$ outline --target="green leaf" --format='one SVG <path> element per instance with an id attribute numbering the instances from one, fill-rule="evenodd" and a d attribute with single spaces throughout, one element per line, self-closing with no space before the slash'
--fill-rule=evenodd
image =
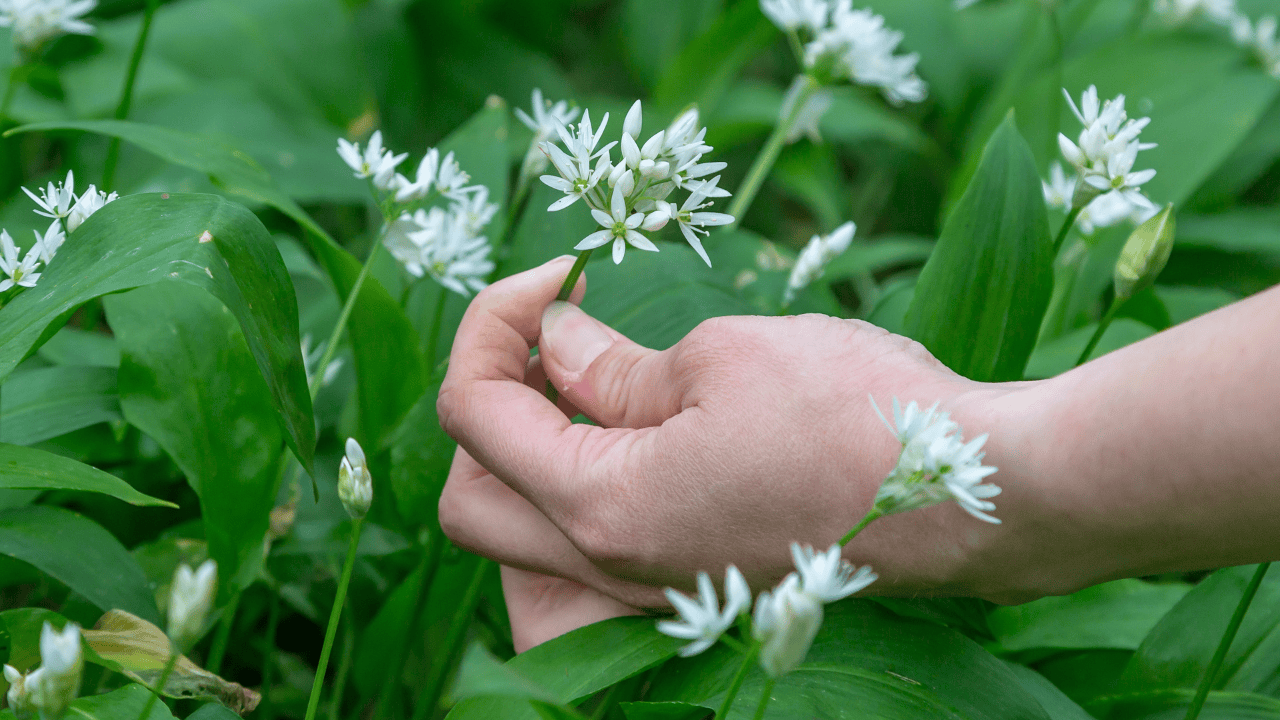
<path id="1" fill-rule="evenodd" d="M 921 272 L 906 318 L 906 334 L 924 344 L 939 360 L 962 375 L 978 381 L 1021 380 L 1048 303 L 1052 284 L 1052 249 L 1040 181 L 1028 146 L 1018 133 L 1011 114 L 990 139 L 973 180 L 945 224 L 934 253 Z"/>
<path id="2" fill-rule="evenodd" d="M 1096 648 L 1137 649 L 1145 636 L 1191 588 L 1184 584 L 1154 584 L 1132 579 L 1124 579 L 1091 587 L 1068 596 L 1047 597 L 1023 605 L 997 608 L 988 614 L 988 622 L 1000 647 L 1008 653 L 1036 649 L 1083 649 Z"/>
<path id="3" fill-rule="evenodd" d="M 676 702 L 620 702 L 619 706 L 627 720 L 706 720 L 713 715 L 713 711 L 708 708 L 692 704 Z"/>
<path id="4" fill-rule="evenodd" d="M 176 462 L 199 497 L 210 554 L 219 564 L 220 594 L 225 597 L 254 580 L 279 482 L 282 438 L 261 379 L 253 370 L 253 360 L 244 338 L 229 312 L 214 300 L 183 285 L 166 282 L 105 299 L 106 314 L 123 352 L 118 385 L 126 419 L 155 439 Z"/>
<path id="5" fill-rule="evenodd" d="M 863 242 L 856 240 L 846 251 L 832 260 L 824 270 L 824 281 L 830 282 L 863 273 L 874 273 L 893 267 L 921 263 L 928 260 L 935 247 L 935 241 L 928 238 L 906 235 L 892 235 L 879 237 Z"/>
<path id="6" fill-rule="evenodd" d="M 1025 372 L 1026 379 L 1043 379 L 1056 376 L 1074 368 L 1087 343 L 1099 326 L 1094 322 L 1058 338 L 1038 346 L 1028 362 Z M 1090 357 L 1096 358 L 1154 335 L 1156 331 L 1148 325 L 1129 318 L 1119 318 L 1108 327 Z"/>
<path id="7" fill-rule="evenodd" d="M 54 367 L 15 372 L 5 381 L 0 399 L 0 441 L 21 445 L 29 445 L 99 423 L 121 420 L 116 389 L 116 370 L 112 368 L 87 366 Z"/>
<path id="8" fill-rule="evenodd" d="M 422 396 L 410 411 L 391 439 L 391 484 L 401 516 L 412 524 L 430 527 L 436 524 L 438 503 L 457 445 L 442 429 L 436 411 L 436 400 L 441 383 L 435 382 Z"/>
<path id="9" fill-rule="evenodd" d="M 653 619 L 629 617 L 600 622 L 574 631 L 536 647 L 513 658 L 506 666 L 535 685 L 545 690 L 558 702 L 567 704 L 575 702 L 660 663 L 674 655 L 681 642 L 657 632 Z M 501 717 L 505 720 L 533 719 L 536 715 L 527 702 L 506 698 L 489 697 L 463 700 L 447 715 L 450 720 L 488 720 Z"/>
<path id="10" fill-rule="evenodd" d="M 216 703 L 206 703 L 191 714 L 187 716 L 187 720 L 237 720 L 241 717 L 223 705 Z"/>
<path id="11" fill-rule="evenodd" d="M 1184 720 L 1194 695 L 1193 690 L 1171 690 L 1107 698 L 1114 704 L 1109 715 L 1104 716 L 1112 720 Z M 1211 691 L 1198 717 L 1203 720 L 1280 720 L 1280 700 L 1256 694 Z"/>
<path id="12" fill-rule="evenodd" d="M 95 522 L 73 512 L 56 507 L 30 506 L 0 512 L 0 553 L 28 563 L 66 585 L 103 611 L 115 608 L 123 609 L 152 622 L 159 622 L 159 614 L 144 573 L 134 559 L 115 537 Z"/>
<path id="13" fill-rule="evenodd" d="M 499 696 L 535 700 L 551 703 L 558 703 L 554 694 L 536 684 L 496 658 L 479 643 L 473 643 L 465 654 L 458 669 L 458 676 L 453 692 L 454 699 Z"/>
<path id="14" fill-rule="evenodd" d="M 1051 720 L 1094 720 L 1092 716 L 1067 696 L 1046 678 L 1033 670 L 1021 665 L 1006 661 L 1005 665 L 1026 690 L 1038 701 Z"/>
<path id="15" fill-rule="evenodd" d="M 134 505 L 149 506 L 178 507 L 172 503 L 140 493 L 122 479 L 87 465 L 38 449 L 5 444 L 0 444 L 0 489 L 63 489 L 106 494 Z"/>
<path id="16" fill-rule="evenodd" d="M 116 368 L 119 364 L 119 351 L 112 337 L 99 333 L 85 331 L 70 327 L 64 327 L 50 338 L 39 350 L 39 357 L 57 365 L 94 366 Z"/>
<path id="17" fill-rule="evenodd" d="M 163 702 L 155 702 L 144 719 L 141 714 L 151 692 L 139 684 L 129 684 L 124 687 L 106 694 L 82 697 L 72 702 L 64 718 L 75 720 L 175 720 L 169 709 Z"/>
<path id="18" fill-rule="evenodd" d="M 780 33 L 761 13 L 755 2 L 738 2 L 728 10 L 704 32 L 685 46 L 683 50 L 667 67 L 654 88 L 652 97 L 656 106 L 672 112 L 691 104 L 697 105 L 702 112 L 713 115 L 719 102 L 729 87 L 739 76 L 743 68 L 763 50 L 781 39 Z"/>
<path id="19" fill-rule="evenodd" d="M 57 629 L 62 629 L 68 621 L 65 617 L 53 611 L 42 608 L 26 607 L 0 612 L 0 623 L 6 627 L 9 634 L 9 659 L 5 661 L 23 672 L 34 669 L 41 664 L 40 637 L 44 622 L 49 622 Z"/>
<path id="20" fill-rule="evenodd" d="M 1280 210 L 1273 208 L 1240 208 L 1217 214 L 1178 216 L 1177 249 L 1188 247 L 1209 248 L 1234 253 L 1249 253 L 1280 257 Z"/>
<path id="21" fill-rule="evenodd" d="M 125 197 L 107 205 L 82 225 L 41 278 L 40 291 L 20 293 L 0 310 L 0 378 L 4 377 L 77 307 L 93 298 L 165 280 L 177 280 L 197 286 L 220 300 L 239 322 L 295 453 L 309 467 L 316 438 L 300 348 L 294 288 L 273 241 L 260 221 L 244 207 L 213 195 L 145 194 Z"/>
<path id="22" fill-rule="evenodd" d="M 652 85 L 691 40 L 699 35 L 717 17 L 724 0 L 624 0 L 621 21 L 627 58 L 632 67 L 647 85 Z"/>

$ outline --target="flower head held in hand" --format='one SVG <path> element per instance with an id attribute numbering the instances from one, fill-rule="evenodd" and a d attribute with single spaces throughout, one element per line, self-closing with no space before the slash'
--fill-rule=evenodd
<path id="1" fill-rule="evenodd" d="M 713 645 L 743 611 L 749 608 L 751 600 L 750 591 L 745 579 L 735 566 L 731 565 L 727 567 L 725 583 L 725 606 L 721 609 L 710 576 L 704 572 L 700 572 L 697 577 L 699 593 L 697 600 L 670 588 L 666 589 L 666 595 L 679 614 L 679 620 L 665 620 L 658 623 L 657 630 L 672 637 L 693 641 L 678 652 L 683 658 L 699 654 Z"/>
<path id="2" fill-rule="evenodd" d="M 857 568 L 842 557 L 840 544 L 833 544 L 826 552 L 817 552 L 810 546 L 792 542 L 791 548 L 792 556 L 804 591 L 810 593 L 823 603 L 835 602 L 866 588 L 878 578 L 869 565 Z"/>
<path id="3" fill-rule="evenodd" d="M 998 469 L 980 464 L 984 454 L 980 451 L 988 436 L 982 435 L 965 444 L 960 437 L 961 428 L 944 412 L 938 411 L 936 403 L 926 410 L 921 410 L 914 401 L 902 408 L 897 399 L 893 399 L 894 423 L 889 423 L 872 398 L 873 408 L 902 445 L 898 462 L 883 483 L 876 496 L 874 510 L 882 515 L 904 512 L 953 500 L 968 513 L 982 520 L 998 524 L 1000 520 L 985 513 L 996 509 L 988 499 L 1002 492 L 998 485 L 981 483 Z"/>
<path id="4" fill-rule="evenodd" d="M 756 602 L 753 618 L 753 636 L 761 645 L 759 659 L 760 665 L 771 678 L 779 678 L 791 672 L 803 662 L 823 621 L 823 603 L 818 597 L 804 588 L 800 578 L 796 573 L 791 573 L 773 591 L 761 593 Z"/>
<path id="5" fill-rule="evenodd" d="M 372 479 L 367 467 L 365 455 L 359 443 L 353 438 L 348 438 L 345 447 L 346 454 L 340 463 L 338 489 L 339 497 L 349 516 L 355 519 L 362 519 L 367 513 L 372 503 Z"/>
<path id="6" fill-rule="evenodd" d="M 707 234 L 706 227 L 732 223 L 731 216 L 705 210 L 713 204 L 712 198 L 727 197 L 729 193 L 718 187 L 719 176 L 708 177 L 724 169 L 724 163 L 703 163 L 701 158 L 713 149 L 704 143 L 705 128 L 699 128 L 697 110 L 688 110 L 666 127 L 640 143 L 643 122 L 641 103 L 637 100 L 626 115 L 620 140 L 597 149 L 609 118 L 606 113 L 598 129 L 591 125 L 589 110 L 575 129 L 559 125 L 556 133 L 564 148 L 549 140 L 539 144 L 558 174 L 541 176 L 542 182 L 565 195 L 547 208 L 554 213 L 583 199 L 601 228 L 587 236 L 574 248 L 583 251 L 611 244 L 614 263 L 622 262 L 627 245 L 651 252 L 659 249 L 644 233 L 655 232 L 675 218 L 684 237 L 707 265 L 711 264 L 698 236 Z M 681 205 L 669 199 L 680 189 L 689 193 Z M 617 165 L 612 164 L 611 149 L 620 144 L 621 156 Z"/>
<path id="7" fill-rule="evenodd" d="M 798 256 L 789 277 L 783 300 L 783 308 L 789 306 L 794 299 L 797 292 L 822 277 L 825 267 L 829 262 L 848 248 L 856 231 L 856 225 L 852 222 L 846 222 L 826 236 L 814 235 Z"/>
<path id="8" fill-rule="evenodd" d="M 188 648 L 198 639 L 214 599 L 217 579 L 217 563 L 211 559 L 201 564 L 194 572 L 188 564 L 180 563 L 176 570 L 170 589 L 168 612 L 168 636 L 180 650 Z"/>

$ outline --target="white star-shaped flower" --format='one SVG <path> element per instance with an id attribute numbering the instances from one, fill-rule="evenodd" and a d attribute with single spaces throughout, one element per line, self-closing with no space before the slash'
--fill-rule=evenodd
<path id="1" fill-rule="evenodd" d="M 74 192 L 74 173 L 69 170 L 65 182 L 56 185 L 50 181 L 39 197 L 25 187 L 21 188 L 40 208 L 36 213 L 45 217 L 58 219 L 67 217 L 71 212 L 77 198 Z"/>
<path id="2" fill-rule="evenodd" d="M 593 217 L 604 229 L 592 233 L 577 244 L 574 249 L 581 251 L 600 247 L 613 241 L 612 256 L 615 264 L 620 264 L 624 256 L 627 243 L 644 251 L 657 252 L 658 248 L 647 238 L 636 230 L 645 219 L 645 213 L 637 212 L 627 215 L 626 200 L 621 186 L 616 186 L 611 197 L 610 213 L 595 209 L 591 211 Z"/>
<path id="3" fill-rule="evenodd" d="M 30 248 L 24 257 L 19 262 L 19 249 L 14 243 L 7 231 L 0 231 L 0 268 L 8 277 L 0 281 L 0 292 L 4 292 L 15 286 L 28 287 L 34 287 L 41 275 L 36 269 L 40 259 L 40 246 L 37 244 Z"/>
<path id="4" fill-rule="evenodd" d="M 792 557 L 800 577 L 803 590 L 817 597 L 821 602 L 830 603 L 843 599 L 865 588 L 878 578 L 869 565 L 857 568 L 842 558 L 842 547 L 834 543 L 827 551 L 818 553 L 810 546 L 792 542 L 791 547 Z"/>
<path id="5" fill-rule="evenodd" d="M 666 589 L 665 594 L 678 613 L 679 619 L 660 621 L 656 627 L 659 631 L 672 637 L 694 641 L 678 650 L 680 656 L 687 657 L 696 655 L 711 647 L 732 624 L 739 615 L 750 606 L 751 598 L 750 591 L 745 579 L 735 566 L 731 565 L 727 568 L 725 582 L 725 606 L 721 609 L 712 581 L 707 573 L 701 572 L 697 575 L 698 598 L 694 599 L 671 588 Z"/>

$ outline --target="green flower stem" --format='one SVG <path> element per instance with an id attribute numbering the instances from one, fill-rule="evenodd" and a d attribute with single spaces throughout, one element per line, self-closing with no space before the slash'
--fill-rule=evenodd
<path id="1" fill-rule="evenodd" d="M 776 682 L 773 678 L 769 678 L 764 685 L 761 697 L 754 716 L 754 720 L 763 720 L 766 709 L 771 699 L 771 695 Z"/>
<path id="2" fill-rule="evenodd" d="M 313 401 L 317 394 L 326 370 L 333 358 L 342 335 L 348 323 L 356 301 L 363 285 L 370 271 L 374 259 L 382 244 L 380 238 L 374 244 L 344 303 L 337 321 L 327 343 L 325 350 L 317 366 L 312 379 L 310 391 Z"/>
<path id="3" fill-rule="evenodd" d="M 839 544 L 843 547 L 853 540 L 856 536 L 872 522 L 878 518 L 883 516 L 884 513 L 874 506 L 858 524 L 842 537 Z"/>
<path id="4" fill-rule="evenodd" d="M 355 561 L 364 518 L 353 519 L 349 549 L 343 566 L 330 616 L 305 715 L 305 720 L 314 720 L 317 711 L 329 659 L 344 605 L 347 591 Z"/>
<path id="5" fill-rule="evenodd" d="M 819 82 L 806 75 L 807 82 L 798 94 L 795 103 L 786 119 L 776 126 L 754 161 L 726 212 L 735 219 L 728 227 L 734 227 L 739 224 L 775 163 L 786 141 L 786 136 L 810 98 L 820 87 Z"/>
<path id="6" fill-rule="evenodd" d="M 429 332 L 426 358 L 429 365 L 434 367 L 440 333 L 445 309 L 450 292 L 447 288 L 440 286 L 440 297 L 436 304 Z"/>
<path id="7" fill-rule="evenodd" d="M 146 0 L 142 23 L 132 53 L 118 104 L 114 116 L 115 120 L 126 120 L 131 107 L 137 75 L 147 42 L 155 13 L 160 5 L 160 0 Z M 121 144 L 120 137 L 111 138 L 104 166 L 102 188 L 104 192 L 109 192 L 112 188 L 119 159 Z"/>
<path id="8" fill-rule="evenodd" d="M 568 300 L 594 249 L 587 249 L 580 253 L 561 287 L 556 299 L 562 302 Z M 559 394 L 548 378 L 545 387 L 545 396 L 554 403 L 558 401 Z"/>
<path id="9" fill-rule="evenodd" d="M 261 692 L 261 702 L 259 708 L 259 713 L 261 720 L 271 720 L 274 716 L 274 711 L 272 699 L 273 672 L 275 666 L 277 649 L 276 640 L 280 611 L 280 601 L 277 587 L 272 589 L 269 605 L 266 633 L 266 648 L 263 654 Z"/>
<path id="10" fill-rule="evenodd" d="M 443 644 L 444 652 L 433 665 L 428 681 L 419 693 L 411 720 L 426 720 L 433 715 L 449 671 L 454 665 L 479 603 L 481 586 L 486 575 L 494 563 L 487 559 L 481 559 L 476 566 L 474 573 L 451 621 Z"/>
<path id="11" fill-rule="evenodd" d="M 1084 208 L 1073 208 L 1068 214 L 1053 245 L 1053 253 L 1056 258 L 1061 249 L 1069 232 L 1075 223 L 1083 209 Z"/>
<path id="12" fill-rule="evenodd" d="M 437 572 L 446 542 L 445 536 L 437 523 L 431 527 L 427 542 L 422 554 L 419 582 L 415 590 L 408 630 L 400 639 L 394 650 L 393 661 L 387 666 L 393 670 L 384 677 L 378 700 L 371 717 L 377 719 L 385 717 L 383 713 L 385 708 L 389 707 L 394 693 L 403 673 L 408 654 L 408 645 L 411 639 L 421 636 L 420 622 L 431 585 Z"/>
<path id="13" fill-rule="evenodd" d="M 237 590 L 232 596 L 222 615 L 217 632 L 211 645 L 205 669 L 215 674 L 219 673 L 229 640 L 240 598 L 240 591 Z"/>
<path id="14" fill-rule="evenodd" d="M 356 639 L 353 620 L 349 603 L 345 603 L 343 613 L 346 621 L 343 626 L 343 647 L 334 681 L 329 712 L 329 720 L 340 720 L 340 712 L 348 675 L 352 664 Z"/>
<path id="15" fill-rule="evenodd" d="M 9 74 L 3 98 L 0 102 L 0 126 L 7 126 L 10 122 L 10 109 L 18 87 L 26 79 L 29 69 L 27 65 L 14 65 Z"/>
<path id="16" fill-rule="evenodd" d="M 150 688 L 151 694 L 147 699 L 137 720 L 146 720 L 155 704 L 173 671 L 181 655 L 177 648 L 170 642 L 169 657 L 154 687 Z"/>
<path id="17" fill-rule="evenodd" d="M 1188 710 L 1185 720 L 1196 720 L 1200 713 L 1234 639 L 1271 563 L 1261 563 L 1245 590 L 1233 614 L 1207 669 Z"/>
<path id="18" fill-rule="evenodd" d="M 760 650 L 760 645 L 755 642 L 744 655 L 743 660 L 731 682 L 725 698 L 715 716 L 715 720 L 725 720 L 744 682 L 746 677 Z"/>
<path id="19" fill-rule="evenodd" d="M 1126 299 L 1114 298 L 1108 310 L 1101 319 L 1098 327 L 1095 331 L 1075 363 L 1075 368 L 1087 362 L 1105 333 L 1114 319 L 1118 311 Z"/>

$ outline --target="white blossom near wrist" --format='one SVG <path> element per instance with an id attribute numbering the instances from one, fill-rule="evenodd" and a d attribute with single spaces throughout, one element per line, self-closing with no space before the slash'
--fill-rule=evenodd
<path id="1" fill-rule="evenodd" d="M 842 253 L 849 247 L 856 232 L 856 224 L 852 222 L 845 222 L 826 236 L 814 235 L 798 256 L 792 268 L 784 294 L 782 306 L 787 307 L 793 302 L 797 293 L 822 276 L 826 266 L 830 261 Z"/>
<path id="2" fill-rule="evenodd" d="M 338 152 L 340 156 L 354 172 L 355 177 L 361 179 L 372 178 L 373 185 L 380 190 L 393 190 L 396 167 L 408 157 L 408 153 L 397 155 L 384 148 L 381 131 L 375 131 L 368 140 L 365 150 L 361 152 L 359 145 L 342 138 L 338 138 Z"/>
<path id="3" fill-rule="evenodd" d="M 726 569 L 725 586 L 725 604 L 721 610 L 711 578 L 706 572 L 700 572 L 697 577 L 698 598 L 692 598 L 671 588 L 666 589 L 665 594 L 678 613 L 679 619 L 658 621 L 657 631 L 672 637 L 694 641 L 678 650 L 680 656 L 687 657 L 699 654 L 713 645 L 728 628 L 732 626 L 738 616 L 750 607 L 751 594 L 745 579 L 735 566 L 731 565 Z"/>
<path id="4" fill-rule="evenodd" d="M 863 590 L 879 578 L 868 565 L 858 568 L 842 558 L 842 548 L 840 544 L 834 544 L 824 552 L 815 552 L 812 546 L 792 542 L 791 547 L 792 556 L 804 591 L 814 596 L 823 603 L 835 602 Z"/>
<path id="5" fill-rule="evenodd" d="M 796 573 L 791 573 L 774 590 L 761 593 L 756 602 L 752 630 L 753 636 L 760 645 L 759 664 L 771 678 L 777 679 L 791 672 L 803 662 L 823 621 L 823 605 L 820 599 L 803 588 L 800 578 Z"/>
<path id="6" fill-rule="evenodd" d="M 1120 95 L 1100 105 L 1096 87 L 1091 86 L 1083 92 L 1079 106 L 1067 91 L 1063 91 L 1073 113 L 1084 127 L 1074 142 L 1064 134 L 1058 134 L 1059 147 L 1064 159 L 1076 168 L 1082 182 L 1077 182 L 1072 202 L 1072 209 L 1082 209 L 1102 193 L 1119 193 L 1132 207 L 1155 207 L 1140 191 L 1140 186 L 1155 176 L 1156 171 L 1151 169 L 1133 172 L 1138 152 L 1155 147 L 1155 144 L 1140 142 L 1139 135 L 1151 118 L 1129 119 L 1125 110 L 1125 97 Z"/>
<path id="7" fill-rule="evenodd" d="M 985 454 L 980 451 L 988 436 L 984 434 L 967 443 L 961 441 L 961 427 L 949 418 L 948 413 L 938 411 L 937 403 L 922 412 L 913 400 L 904 410 L 895 396 L 893 400 L 894 422 L 889 422 L 871 397 L 873 409 L 902 445 L 898 461 L 877 492 L 872 511 L 883 515 L 905 512 L 953 500 L 965 511 L 977 518 L 998 525 L 1001 520 L 987 514 L 996 507 L 989 499 L 999 494 L 1002 489 L 993 484 L 982 484 L 983 480 L 996 472 L 997 468 L 980 464 Z"/>
<path id="8" fill-rule="evenodd" d="M 558 174 L 541 176 L 542 182 L 566 196 L 549 205 L 548 212 L 560 211 L 582 199 L 601 228 L 578 242 L 575 249 L 585 251 L 611 244 L 614 263 L 621 263 L 627 246 L 654 252 L 660 249 L 643 233 L 660 231 L 670 220 L 676 220 L 682 235 L 709 267 L 711 263 L 698 235 L 708 235 L 707 227 L 733 223 L 732 216 L 705 210 L 714 204 L 713 198 L 727 197 L 729 193 L 719 187 L 719 176 L 707 177 L 724 170 L 724 162 L 702 163 L 701 158 L 713 149 L 704 143 L 706 129 L 699 127 L 697 110 L 686 111 L 641 144 L 639 140 L 643 122 L 641 102 L 636 100 L 626 115 L 620 140 L 597 149 L 609 119 L 606 113 L 597 129 L 591 123 L 589 110 L 575 129 L 558 124 L 556 131 L 563 148 L 549 140 L 539 144 Z M 681 205 L 668 199 L 677 189 L 690 193 Z M 618 144 L 622 155 L 617 165 L 612 164 L 611 151 Z"/>
<path id="9" fill-rule="evenodd" d="M 345 445 L 345 455 L 340 463 L 338 487 L 339 498 L 351 519 L 361 519 L 367 514 L 372 502 L 372 484 L 371 475 L 367 469 L 366 458 L 360 445 L 354 438 L 348 438 Z"/>
<path id="10" fill-rule="evenodd" d="M 203 562 L 195 572 L 185 563 L 180 563 L 176 570 L 170 589 L 167 617 L 168 621 L 168 636 L 179 649 L 189 648 L 199 637 L 214 599 L 217 579 L 217 563 L 211 559 Z"/>
<path id="11" fill-rule="evenodd" d="M 98 0 L 3 0 L 0 4 L 0 27 L 11 27 L 14 46 L 24 52 L 34 51 L 47 41 L 63 34 L 91 35 L 95 33 L 95 27 L 81 19 L 98 6 Z"/>

